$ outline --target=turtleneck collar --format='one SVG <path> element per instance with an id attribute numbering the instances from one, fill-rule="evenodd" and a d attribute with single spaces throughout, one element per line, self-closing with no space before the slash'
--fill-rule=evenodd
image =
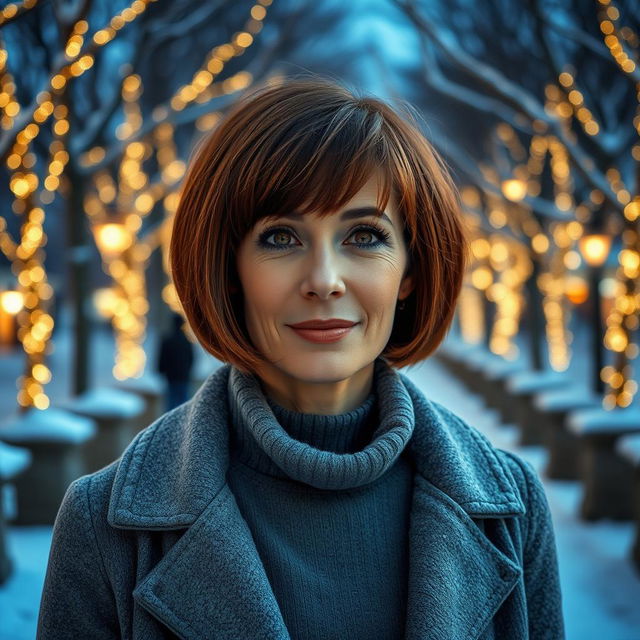
<path id="1" fill-rule="evenodd" d="M 228 386 L 228 397 L 232 420 L 232 437 L 234 456 L 242 463 L 262 473 L 307 484 L 320 489 L 345 489 L 357 487 L 373 481 L 386 472 L 398 458 L 412 436 L 414 425 L 414 411 L 410 397 L 397 372 L 380 357 L 375 360 L 373 391 L 360 407 L 344 414 L 334 415 L 305 414 L 289 410 L 277 404 L 263 393 L 260 381 L 254 374 L 244 374 L 233 366 L 230 372 Z"/>

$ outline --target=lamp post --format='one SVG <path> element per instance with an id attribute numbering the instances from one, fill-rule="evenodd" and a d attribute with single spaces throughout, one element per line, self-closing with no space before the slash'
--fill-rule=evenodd
<path id="1" fill-rule="evenodd" d="M 24 303 L 24 296 L 22 292 L 15 290 L 5 290 L 0 293 L 0 344 L 5 345 L 12 345 L 15 343 L 16 321 L 16 315 L 23 309 Z"/>
<path id="2" fill-rule="evenodd" d="M 604 234 L 591 233 L 583 236 L 579 241 L 579 250 L 590 269 L 589 274 L 590 290 L 592 294 L 592 345 L 594 362 L 593 383 L 594 390 L 598 395 L 602 395 L 604 391 L 604 384 L 600 375 L 603 365 L 602 347 L 603 337 L 603 326 L 601 314 L 601 299 L 599 287 L 601 278 L 602 268 L 609 254 L 611 243 L 611 237 Z"/>

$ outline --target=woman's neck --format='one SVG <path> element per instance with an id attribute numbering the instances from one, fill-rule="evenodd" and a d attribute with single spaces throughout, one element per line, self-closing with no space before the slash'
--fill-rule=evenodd
<path id="1" fill-rule="evenodd" d="M 372 391 L 374 368 L 373 362 L 348 378 L 340 380 L 318 381 L 301 380 L 288 374 L 275 366 L 270 364 L 261 369 L 257 374 L 263 393 L 279 405 L 289 410 L 301 413 L 321 415 L 337 415 L 347 413 L 362 405 Z"/>

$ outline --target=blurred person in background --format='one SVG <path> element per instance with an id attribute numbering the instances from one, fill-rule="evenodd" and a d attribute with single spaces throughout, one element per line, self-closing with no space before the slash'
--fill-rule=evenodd
<path id="1" fill-rule="evenodd" d="M 188 400 L 192 368 L 194 360 L 194 347 L 183 331 L 184 318 L 179 314 L 174 312 L 171 318 L 171 328 L 161 339 L 158 356 L 158 371 L 166 380 L 166 412 Z"/>

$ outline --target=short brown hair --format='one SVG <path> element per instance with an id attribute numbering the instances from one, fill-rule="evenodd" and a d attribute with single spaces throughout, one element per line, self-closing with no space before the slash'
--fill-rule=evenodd
<path id="1" fill-rule="evenodd" d="M 333 81 L 315 77 L 289 79 L 278 85 L 262 87 L 241 99 L 197 147 L 184 181 L 180 202 L 175 216 L 170 246 L 170 262 L 174 285 L 190 326 L 203 347 L 221 361 L 228 362 L 249 373 L 266 360 L 251 343 L 246 329 L 241 288 L 235 262 L 237 247 L 258 220 L 294 210 L 326 216 L 347 204 L 376 170 L 381 170 L 384 182 L 378 196 L 378 209 L 385 210 L 392 188 L 404 223 L 404 232 L 415 288 L 407 298 L 405 309 L 397 311 L 390 339 L 381 355 L 395 368 L 420 362 L 430 355 L 443 340 L 452 320 L 468 256 L 468 244 L 461 217 L 458 193 L 443 161 L 417 128 L 380 99 L 359 96 Z"/>

